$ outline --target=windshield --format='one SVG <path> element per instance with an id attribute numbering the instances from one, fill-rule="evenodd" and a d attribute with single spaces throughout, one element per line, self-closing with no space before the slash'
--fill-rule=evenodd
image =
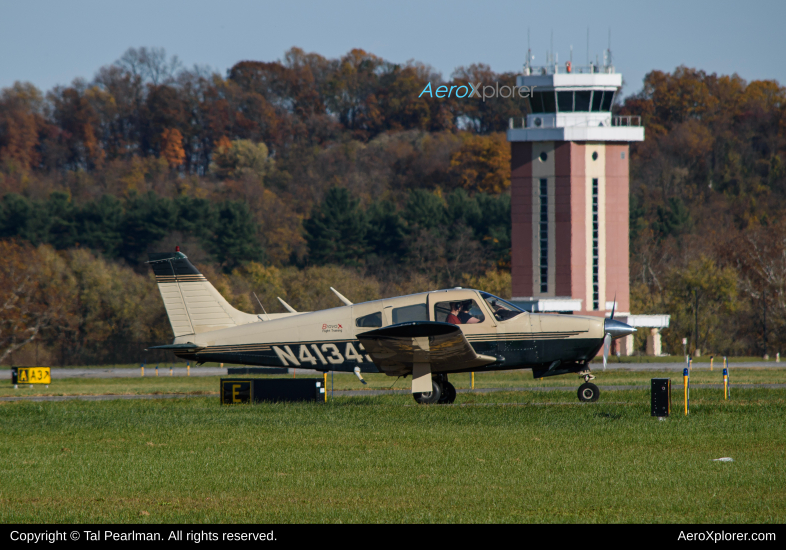
<path id="1" fill-rule="evenodd" d="M 489 305 L 494 313 L 495 318 L 499 321 L 504 321 L 513 318 L 525 312 L 523 310 L 509 302 L 498 297 L 485 292 L 479 292 L 483 298 Z"/>

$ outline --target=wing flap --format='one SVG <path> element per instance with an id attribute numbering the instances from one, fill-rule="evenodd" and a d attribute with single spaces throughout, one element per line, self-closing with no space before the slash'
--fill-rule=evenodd
<path id="1" fill-rule="evenodd" d="M 384 372 L 392 374 L 408 374 L 412 372 L 414 363 L 428 363 L 432 372 L 469 369 L 484 366 L 498 361 L 495 357 L 477 354 L 467 340 L 458 326 L 446 323 L 427 321 L 418 321 L 398 324 L 356 335 L 376 365 Z"/>

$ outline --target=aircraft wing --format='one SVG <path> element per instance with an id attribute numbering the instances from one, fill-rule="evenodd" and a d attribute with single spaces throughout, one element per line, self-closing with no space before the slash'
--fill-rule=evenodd
<path id="1" fill-rule="evenodd" d="M 470 369 L 487 365 L 497 361 L 496 357 L 477 354 L 467 340 L 458 326 L 447 323 L 427 321 L 417 321 L 394 325 L 356 335 L 374 362 L 382 371 L 392 375 L 401 375 L 413 373 L 413 365 L 418 364 L 428 364 L 431 372 L 437 373 L 441 371 Z"/>

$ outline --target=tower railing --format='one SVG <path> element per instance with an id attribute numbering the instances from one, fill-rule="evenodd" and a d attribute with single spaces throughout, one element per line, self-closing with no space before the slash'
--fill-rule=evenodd
<path id="1" fill-rule="evenodd" d="M 546 129 L 570 127 L 592 127 L 607 126 L 608 122 L 602 124 L 597 120 L 572 121 L 568 123 L 562 121 L 558 124 L 558 119 L 552 115 L 547 118 L 543 118 L 537 117 L 528 124 L 526 117 L 518 119 L 513 117 L 509 119 L 509 129 L 521 128 L 524 129 Z M 624 116 L 614 116 L 610 117 L 610 126 L 615 127 L 642 127 L 641 116 L 630 115 Z"/>
<path id="2" fill-rule="evenodd" d="M 590 63 L 589 65 L 572 65 L 569 69 L 566 63 L 556 63 L 542 66 L 525 66 L 523 70 L 523 76 L 529 76 L 563 74 L 615 74 L 615 67 L 611 65 L 602 65 Z"/>
<path id="3" fill-rule="evenodd" d="M 612 126 L 633 126 L 638 127 L 642 126 L 641 121 L 641 116 L 628 115 L 626 116 L 612 116 Z"/>

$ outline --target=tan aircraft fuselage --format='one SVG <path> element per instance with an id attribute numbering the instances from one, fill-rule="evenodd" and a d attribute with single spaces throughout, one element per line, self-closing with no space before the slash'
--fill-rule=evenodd
<path id="1" fill-rule="evenodd" d="M 459 325 L 461 332 L 477 354 L 497 360 L 481 367 L 460 366 L 454 369 L 447 364 L 439 369 L 441 373 L 532 368 L 534 376 L 547 376 L 579 371 L 601 348 L 604 335 L 604 320 L 599 318 L 564 315 L 522 313 L 505 320 L 499 318 L 478 290 L 450 289 L 366 302 L 314 312 L 293 314 L 200 333 L 177 336 L 172 344 L 193 345 L 193 349 L 182 348 L 174 352 L 180 357 L 199 362 L 217 362 L 260 366 L 308 368 L 323 371 L 353 371 L 357 367 L 363 372 L 384 372 L 392 377 L 411 373 L 411 367 L 384 367 L 374 364 L 357 335 L 381 328 L 416 321 L 445 322 L 451 303 L 473 301 L 474 320 Z"/>

